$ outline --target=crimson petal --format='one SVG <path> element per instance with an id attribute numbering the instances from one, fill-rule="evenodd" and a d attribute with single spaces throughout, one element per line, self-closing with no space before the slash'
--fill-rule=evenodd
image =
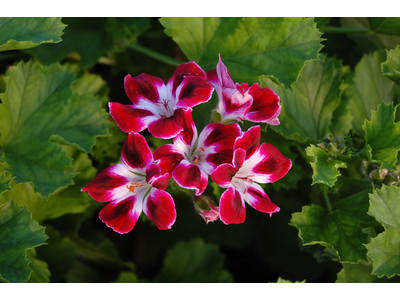
<path id="1" fill-rule="evenodd" d="M 212 87 L 205 79 L 198 76 L 190 76 L 186 77 L 178 87 L 176 91 L 178 101 L 176 105 L 179 108 L 185 108 L 192 107 L 197 105 L 208 101 L 211 97 L 214 89 Z"/>
<path id="2" fill-rule="evenodd" d="M 143 73 L 133 78 L 131 75 L 127 75 L 124 80 L 125 91 L 132 103 L 137 104 L 142 99 L 148 100 L 153 103 L 158 103 L 162 97 L 159 92 L 166 88 L 164 87 L 164 83 L 161 79 L 147 74 Z"/>
<path id="3" fill-rule="evenodd" d="M 219 166 L 211 173 L 211 177 L 214 182 L 218 185 L 225 188 L 229 186 L 231 183 L 232 179 L 235 175 L 237 171 L 232 165 L 228 164 L 223 164 Z"/>
<path id="4" fill-rule="evenodd" d="M 260 125 L 252 127 L 246 132 L 244 132 L 242 136 L 237 138 L 234 145 L 234 150 L 235 150 L 239 148 L 244 149 L 246 152 L 246 159 L 247 159 L 254 154 L 256 150 L 257 150 L 260 143 L 261 134 L 260 129 Z"/>
<path id="5" fill-rule="evenodd" d="M 99 213 L 99 217 L 107 226 L 111 228 L 115 231 L 122 234 L 127 233 L 131 231 L 135 225 L 139 217 L 142 210 L 142 202 L 134 196 L 132 196 L 120 201 L 114 201 L 107 204 Z"/>
<path id="6" fill-rule="evenodd" d="M 183 123 L 183 119 L 188 112 L 182 109 L 174 110 L 174 116 L 166 118 L 161 118 L 157 120 L 153 121 L 148 125 L 148 129 L 151 134 L 155 137 L 166 139 L 174 138 L 183 130 L 182 123 Z M 191 110 L 188 111 L 191 113 Z"/>
<path id="7" fill-rule="evenodd" d="M 196 195 L 201 195 L 207 187 L 208 181 L 208 175 L 197 165 L 193 164 L 186 160 L 182 160 L 178 166 L 172 171 L 172 176 L 175 180 L 181 187 L 189 189 L 196 189 Z"/>
<path id="8" fill-rule="evenodd" d="M 243 194 L 244 200 L 255 209 L 261 212 L 270 214 L 270 216 L 275 212 L 279 212 L 280 208 L 272 202 L 268 196 L 262 188 L 258 184 L 254 183 L 252 183 L 249 187 L 247 191 L 247 193 Z"/>
<path id="9" fill-rule="evenodd" d="M 139 134 L 131 132 L 128 136 L 124 143 L 122 148 L 121 161 L 125 165 L 134 169 L 143 169 L 153 161 L 153 157 L 150 149 L 145 138 Z"/>
<path id="10" fill-rule="evenodd" d="M 146 171 L 146 181 L 154 187 L 158 189 L 160 189 L 164 190 L 167 188 L 169 180 L 169 174 L 167 174 L 161 175 L 161 168 L 156 164 L 151 164 L 147 166 Z"/>
<path id="11" fill-rule="evenodd" d="M 117 102 L 109 102 L 110 114 L 117 124 L 121 130 L 127 133 L 131 131 L 136 132 L 140 132 L 147 128 L 148 124 L 153 121 L 157 118 L 152 112 L 147 110 L 134 108 L 134 105 L 123 105 Z"/>
<path id="12" fill-rule="evenodd" d="M 157 228 L 161 230 L 170 229 L 175 221 L 176 217 L 175 205 L 173 199 L 170 194 L 162 190 L 152 189 L 150 193 L 145 201 L 143 210 L 150 220 L 154 222 Z"/>
<path id="13" fill-rule="evenodd" d="M 223 223 L 227 225 L 232 224 L 239 224 L 244 222 L 246 217 L 245 204 L 239 192 L 230 186 L 221 196 L 220 203 L 220 218 L 223 222 Z"/>
<path id="14" fill-rule="evenodd" d="M 167 84 L 167 89 L 169 89 L 170 90 L 173 97 L 176 98 L 176 91 L 179 86 L 186 77 L 191 76 L 197 76 L 204 79 L 206 78 L 206 75 L 204 71 L 197 63 L 193 62 L 187 62 L 189 63 L 182 64 L 178 66 L 170 79 Z"/>
<path id="15" fill-rule="evenodd" d="M 168 173 L 172 176 L 172 172 L 175 168 L 184 158 L 184 157 L 172 144 L 169 144 L 158 147 L 154 152 L 154 159 L 155 161 L 159 161 L 157 166 L 160 166 L 162 174 L 167 173 Z"/>

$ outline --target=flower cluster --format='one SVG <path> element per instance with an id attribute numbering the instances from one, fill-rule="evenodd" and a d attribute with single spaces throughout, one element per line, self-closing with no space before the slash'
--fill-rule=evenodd
<path id="1" fill-rule="evenodd" d="M 278 116 L 281 110 L 279 98 L 270 88 L 260 88 L 257 82 L 250 87 L 247 83 L 235 84 L 231 78 L 220 56 L 216 69 L 206 73 L 194 62 L 189 62 L 178 67 L 166 85 L 161 79 L 147 74 L 141 74 L 135 77 L 127 75 L 124 82 L 126 94 L 133 104 L 125 105 L 114 102 L 109 103 L 110 113 L 120 129 L 129 134 L 122 148 L 121 163 L 112 166 L 100 172 L 82 191 L 87 191 L 92 198 L 101 202 L 110 202 L 100 211 L 99 218 L 117 233 L 127 233 L 133 229 L 142 211 L 154 222 L 159 229 L 170 229 L 176 218 L 175 204 L 170 194 L 165 191 L 171 178 L 181 187 L 190 191 L 195 208 L 206 223 L 219 219 L 226 224 L 238 224 L 245 221 L 245 202 L 257 210 L 271 215 L 279 210 L 258 183 L 272 183 L 285 176 L 291 167 L 291 161 L 282 155 L 279 150 L 270 144 L 264 143 L 260 145 L 261 133 L 260 126 L 254 126 L 244 133 L 236 122 L 243 120 L 279 125 Z M 192 118 L 192 107 L 210 100 L 215 88 L 218 96 L 218 104 L 213 114 L 212 123 L 205 126 L 199 134 Z M 138 133 L 146 129 L 155 137 L 166 139 L 172 138 L 172 143 L 161 146 L 152 153 L 144 137 Z M 221 196 L 218 207 L 210 198 L 203 194 L 210 179 L 226 190 Z"/>

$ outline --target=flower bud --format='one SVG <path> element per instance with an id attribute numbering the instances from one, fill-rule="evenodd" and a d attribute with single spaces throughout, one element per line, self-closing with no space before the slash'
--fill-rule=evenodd
<path id="1" fill-rule="evenodd" d="M 196 210 L 206 223 L 216 221 L 219 217 L 219 207 L 215 205 L 211 199 L 206 196 L 202 195 L 200 196 L 194 196 L 194 205 Z"/>

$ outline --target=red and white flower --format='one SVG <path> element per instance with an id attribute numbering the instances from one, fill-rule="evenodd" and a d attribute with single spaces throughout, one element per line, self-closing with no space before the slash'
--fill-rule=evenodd
<path id="1" fill-rule="evenodd" d="M 276 181 L 285 176 L 291 167 L 291 160 L 283 156 L 281 152 L 271 144 L 263 143 L 259 148 L 260 140 L 260 126 L 252 127 L 240 137 L 236 139 L 234 146 L 234 156 L 231 164 L 226 163 L 219 166 L 211 173 L 211 177 L 214 182 L 220 186 L 227 189 L 222 195 L 220 201 L 220 219 L 226 224 L 238 224 L 245 221 L 245 201 L 252 207 L 261 212 L 272 214 L 279 211 L 279 207 L 272 203 L 268 196 L 264 191 L 261 186 L 256 183 L 271 183 Z"/>
<path id="2" fill-rule="evenodd" d="M 161 167 L 162 173 L 169 173 L 181 187 L 189 189 L 194 189 L 196 195 L 202 195 L 208 184 L 208 175 L 212 173 L 217 166 L 231 161 L 233 154 L 233 145 L 235 140 L 241 133 L 240 127 L 236 124 L 226 125 L 219 123 L 208 124 L 198 136 L 196 127 L 190 112 L 184 112 L 183 124 L 184 130 L 173 139 L 173 144 L 164 145 L 158 148 L 154 152 L 154 159 L 158 161 L 158 165 Z"/>
<path id="3" fill-rule="evenodd" d="M 214 87 L 218 94 L 219 102 L 216 111 L 221 117 L 221 123 L 227 123 L 243 119 L 255 122 L 260 122 L 267 123 L 271 125 L 279 125 L 280 123 L 278 119 L 281 109 L 279 96 L 268 88 L 261 88 L 257 82 L 250 87 L 247 83 L 238 84 L 233 82 L 226 67 L 221 60 L 220 54 L 219 59 L 216 69 L 207 72 L 207 79 Z"/>
<path id="4" fill-rule="evenodd" d="M 126 76 L 124 82 L 126 93 L 133 104 L 131 105 L 125 105 L 115 102 L 109 102 L 110 114 L 123 132 L 140 132 L 148 128 L 149 132 L 155 137 L 167 139 L 174 137 L 182 130 L 182 113 L 187 110 L 191 111 L 191 107 L 207 101 L 211 98 L 213 90 L 212 86 L 206 81 L 206 73 L 194 62 L 188 62 L 177 67 L 174 73 L 166 85 L 161 79 L 144 73 L 132 78 L 130 74 Z"/>
<path id="5" fill-rule="evenodd" d="M 175 205 L 171 195 L 164 191 L 168 184 L 169 178 L 168 174 L 162 175 L 160 167 L 154 163 L 151 151 L 144 137 L 137 133 L 131 132 L 124 143 L 121 156 L 121 163 L 112 166 L 102 171 L 86 186 L 81 190 L 88 192 L 91 197 L 100 202 L 110 202 L 99 212 L 99 218 L 109 227 L 119 233 L 126 233 L 132 230 L 136 223 L 142 211 L 154 222 L 158 229 L 170 229 L 175 221 L 176 217 Z"/>

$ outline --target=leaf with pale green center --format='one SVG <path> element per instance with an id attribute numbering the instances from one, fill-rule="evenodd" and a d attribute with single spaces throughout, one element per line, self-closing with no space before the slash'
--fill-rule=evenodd
<path id="1" fill-rule="evenodd" d="M 209 18 L 161 18 L 160 22 L 166 28 L 165 33 L 175 41 L 188 59 L 196 62 L 207 71 L 216 68 L 218 60 L 218 54 L 221 54 L 222 60 L 228 69 L 232 79 L 236 82 L 245 82 L 252 84 L 258 81 L 259 76 L 268 75 L 277 79 L 286 87 L 290 87 L 297 79 L 306 61 L 318 58 L 318 53 L 322 46 L 320 42 L 321 33 L 317 28 L 312 18 Z"/>
<path id="2" fill-rule="evenodd" d="M 347 80 L 348 87 L 344 92 L 346 96 L 350 98 L 351 111 L 353 111 L 353 123 L 352 121 L 353 130 L 359 135 L 365 135 L 362 126 L 365 119 L 370 119 L 371 115 L 371 110 L 376 110 L 379 104 L 383 101 L 387 104 L 395 99 L 396 95 L 400 95 L 400 87 L 389 79 L 382 75 L 381 68 L 381 60 L 377 51 L 373 53 L 364 55 L 360 62 L 356 65 L 353 79 Z"/>
<path id="3" fill-rule="evenodd" d="M 319 244 L 332 247 L 335 251 L 339 258 L 340 262 L 358 263 L 362 259 L 366 260 L 366 250 L 364 245 L 368 240 L 368 235 L 361 230 L 363 229 L 359 226 L 360 222 L 367 222 L 371 221 L 371 217 L 366 214 L 368 207 L 368 190 L 365 190 L 345 198 L 339 201 L 332 207 L 332 212 L 316 205 L 304 206 L 302 212 L 293 214 L 290 224 L 296 227 L 299 231 L 299 236 L 302 240 L 304 245 L 308 245 Z"/>
<path id="4" fill-rule="evenodd" d="M 66 214 L 73 214 L 85 212 L 92 200 L 86 193 L 82 193 L 81 189 L 92 181 L 98 170 L 93 167 L 90 159 L 87 154 L 80 151 L 70 146 L 64 146 L 64 150 L 68 152 L 67 156 L 73 158 L 72 166 L 74 167 L 74 172 L 79 174 L 73 178 L 75 184 L 61 189 L 55 193 L 49 196 L 48 200 L 35 191 L 30 183 L 21 183 L 13 186 L 14 190 L 4 193 L 0 198 L 0 203 L 4 203 L 10 199 L 15 199 L 19 206 L 27 205 L 28 211 L 32 213 L 32 218 L 37 221 L 41 222 L 57 218 Z"/>
<path id="5" fill-rule="evenodd" d="M 0 51 L 23 49 L 33 48 L 43 43 L 58 43 L 62 41 L 61 36 L 66 25 L 61 22 L 61 18 L 57 17 L 44 17 L 46 18 L 38 17 L 0 17 Z"/>
<path id="6" fill-rule="evenodd" d="M 19 207 L 13 200 L 9 200 L 8 202 L 0 206 L 0 272 L 2 277 L 9 282 L 26 282 L 32 272 L 27 265 L 31 262 L 27 256 L 26 250 L 32 248 L 45 244 L 46 239 L 48 238 L 46 234 L 44 234 L 44 228 L 31 218 L 31 214 L 27 211 L 26 207 Z"/>
<path id="7" fill-rule="evenodd" d="M 332 188 L 337 180 L 337 177 L 341 175 L 337 168 L 347 168 L 347 164 L 345 162 L 338 160 L 330 159 L 325 151 L 313 145 L 311 145 L 305 149 L 307 156 L 309 157 L 311 166 L 313 170 L 313 175 L 312 177 L 313 181 L 312 185 L 318 183 L 322 183 L 327 185 Z"/>
<path id="8" fill-rule="evenodd" d="M 365 245 L 368 250 L 367 254 L 373 261 L 373 267 L 372 274 L 376 275 L 379 277 L 385 276 L 389 278 L 400 274 L 400 204 L 400 187 L 383 185 L 381 189 L 377 189 L 370 196 L 370 207 L 368 213 L 376 218 L 380 222 L 384 225 L 385 231 L 381 233 L 376 237 L 371 240 L 369 244 Z"/>
<path id="9" fill-rule="evenodd" d="M 265 78 L 261 78 L 261 86 L 270 88 L 278 94 L 281 100 L 282 108 L 281 114 L 279 115 L 280 125 L 272 128 L 288 138 L 301 142 L 311 141 L 315 142 L 325 137 L 332 118 L 332 114 L 339 104 L 340 100 L 341 72 L 341 66 L 337 61 L 321 56 L 321 60 L 315 61 L 307 62 L 305 67 L 301 72 L 297 83 L 292 86 L 292 91 L 286 90 L 282 87 Z"/>
<path id="10" fill-rule="evenodd" d="M 30 277 L 28 282 L 31 283 L 46 283 L 50 282 L 50 277 L 51 275 L 47 263 L 37 258 L 36 250 L 34 249 L 30 249 L 28 250 L 27 251 L 27 256 L 31 261 L 30 265 L 29 263 L 29 268 L 33 271 Z"/>
<path id="11" fill-rule="evenodd" d="M 75 79 L 74 74 L 57 64 L 46 67 L 31 61 L 27 63 L 21 62 L 16 66 L 9 69 L 9 74 L 5 78 L 7 85 L 6 93 L 0 94 L 2 101 L 0 105 L 0 143 L 4 168 L 16 177 L 16 183 L 32 182 L 36 191 L 47 197 L 62 187 L 72 183 L 73 172 L 71 165 L 71 159 L 67 157 L 61 147 L 52 141 L 61 142 L 68 145 L 73 145 L 89 153 L 95 142 L 96 136 L 105 135 L 108 125 L 107 118 L 108 114 L 101 107 L 101 103 L 92 95 L 74 93 L 71 86 Z"/>
<path id="12" fill-rule="evenodd" d="M 381 64 L 382 70 L 383 75 L 390 79 L 398 85 L 400 85 L 400 46 L 398 45 L 397 44 L 396 49 L 392 50 L 386 50 L 387 54 L 387 59 L 385 62 Z"/>
<path id="13" fill-rule="evenodd" d="M 229 272 L 223 269 L 224 260 L 224 256 L 219 250 L 217 245 L 206 243 L 198 238 L 187 242 L 180 242 L 170 249 L 165 257 L 163 266 L 160 272 L 156 278 L 156 282 L 176 282 L 174 283 L 195 282 L 233 282 L 233 279 Z"/>
<path id="14" fill-rule="evenodd" d="M 365 120 L 363 127 L 365 134 L 365 138 L 366 144 L 365 148 L 371 161 L 380 164 L 384 168 L 390 170 L 396 170 L 397 154 L 400 149 L 400 122 L 395 123 L 396 106 L 394 108 L 393 103 L 387 104 L 381 103 L 378 107 L 377 111 L 372 111 L 371 120 L 369 121 Z"/>

